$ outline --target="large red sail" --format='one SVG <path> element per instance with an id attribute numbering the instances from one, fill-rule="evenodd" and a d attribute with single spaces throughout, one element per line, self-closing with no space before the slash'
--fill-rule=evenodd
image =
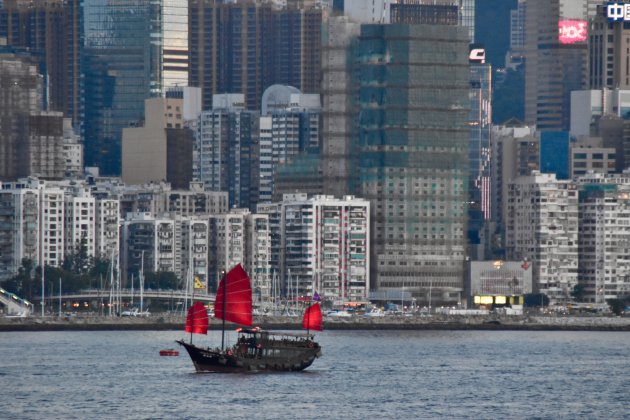
<path id="1" fill-rule="evenodd" d="M 252 326 L 253 322 L 252 311 L 252 291 L 249 277 L 240 264 L 231 269 L 227 274 L 220 282 L 216 297 L 214 308 L 214 317 L 245 326 Z"/>
<path id="2" fill-rule="evenodd" d="M 315 303 L 306 309 L 304 313 L 303 320 L 303 328 L 309 330 L 313 330 L 322 331 L 322 315 L 319 303 Z"/>
<path id="3" fill-rule="evenodd" d="M 188 312 L 185 329 L 185 332 L 200 334 L 207 334 L 209 320 L 207 310 L 202 302 L 197 301 L 190 307 Z"/>

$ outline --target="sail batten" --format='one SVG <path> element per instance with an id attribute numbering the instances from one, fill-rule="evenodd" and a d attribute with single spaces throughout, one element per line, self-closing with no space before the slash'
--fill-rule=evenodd
<path id="1" fill-rule="evenodd" d="M 239 263 L 231 270 L 227 274 L 220 282 L 216 297 L 214 308 L 214 317 L 220 319 L 249 327 L 253 325 L 252 306 L 252 292 L 250 280 L 247 274 L 243 269 Z"/>
<path id="2" fill-rule="evenodd" d="M 188 332 L 198 334 L 207 334 L 209 320 L 208 315 L 206 308 L 202 302 L 197 301 L 190 307 L 188 312 L 185 329 L 185 332 Z"/>

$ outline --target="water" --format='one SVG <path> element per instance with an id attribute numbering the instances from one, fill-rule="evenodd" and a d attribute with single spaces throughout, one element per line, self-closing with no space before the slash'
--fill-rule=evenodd
<path id="1" fill-rule="evenodd" d="M 306 371 L 299 373 L 197 374 L 183 349 L 179 357 L 159 357 L 159 349 L 176 347 L 175 339 L 184 337 L 184 333 L 175 331 L 38 332 L 0 333 L 0 419 L 294 419 L 298 418 L 347 419 L 506 418 L 628 418 L 630 414 L 630 333 L 607 332 L 447 331 L 328 331 L 317 335 L 325 354 Z M 213 345 L 220 341 L 220 333 L 212 332 Z M 194 337 L 199 342 L 207 342 L 207 337 Z"/>

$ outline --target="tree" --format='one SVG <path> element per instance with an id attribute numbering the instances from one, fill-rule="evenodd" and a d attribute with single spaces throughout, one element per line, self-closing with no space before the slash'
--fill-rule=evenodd
<path id="1" fill-rule="evenodd" d="M 585 287 L 582 283 L 577 283 L 574 287 L 572 293 L 571 291 L 571 296 L 577 301 L 579 302 L 583 300 L 585 293 Z"/>
<path id="2" fill-rule="evenodd" d="M 81 240 L 76 243 L 74 250 L 70 253 L 66 255 L 62 264 L 62 268 L 67 271 L 70 271 L 77 274 L 83 274 L 88 273 L 93 264 L 92 258 L 88 254 L 85 240 Z"/>
<path id="3" fill-rule="evenodd" d="M 177 289 L 178 280 L 176 274 L 172 272 L 168 271 L 159 271 L 157 272 L 149 272 L 145 273 L 145 277 L 144 284 L 145 288 L 158 289 Z"/>
<path id="4" fill-rule="evenodd" d="M 33 286 L 31 277 L 35 268 L 33 260 L 24 258 L 21 265 L 18 270 L 18 273 L 14 276 L 2 282 L 2 287 L 8 291 L 28 300 L 32 299 L 31 292 Z"/>
<path id="5" fill-rule="evenodd" d="M 621 315 L 624 311 L 626 304 L 626 303 L 624 299 L 607 299 L 606 301 L 610 308 L 612 312 L 616 315 Z"/>

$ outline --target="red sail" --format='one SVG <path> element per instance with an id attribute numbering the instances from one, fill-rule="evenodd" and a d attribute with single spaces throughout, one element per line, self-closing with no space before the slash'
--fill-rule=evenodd
<path id="1" fill-rule="evenodd" d="M 220 282 L 216 297 L 214 308 L 214 317 L 245 326 L 252 326 L 253 322 L 252 313 L 252 291 L 249 277 L 240 264 L 231 269 L 227 274 Z"/>
<path id="2" fill-rule="evenodd" d="M 206 308 L 202 302 L 196 301 L 189 309 L 187 319 L 186 321 L 185 332 L 200 334 L 207 334 L 209 320 L 208 315 Z"/>
<path id="3" fill-rule="evenodd" d="M 315 303 L 305 310 L 303 321 L 303 328 L 309 330 L 313 330 L 322 331 L 322 315 L 319 303 Z"/>

